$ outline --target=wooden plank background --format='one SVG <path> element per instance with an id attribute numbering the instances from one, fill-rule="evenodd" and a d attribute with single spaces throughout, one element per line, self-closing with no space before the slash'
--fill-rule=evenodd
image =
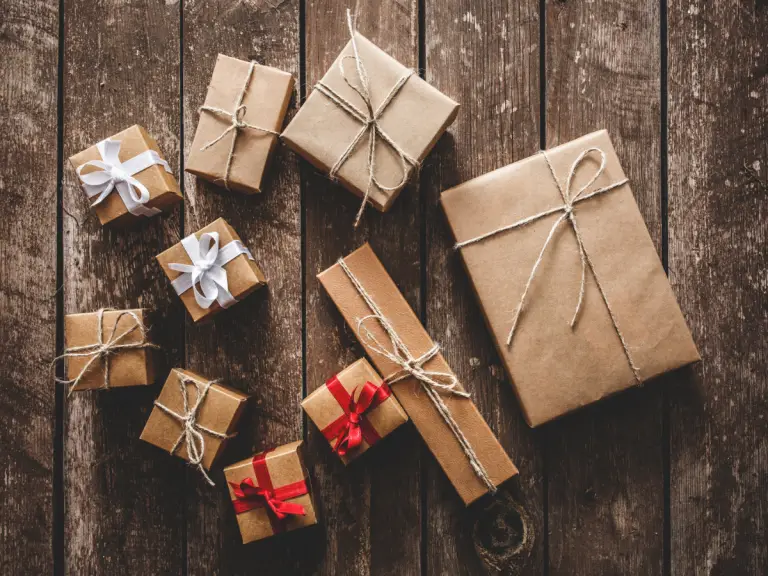
<path id="1" fill-rule="evenodd" d="M 130 0 L 0 0 L 0 103 L 6 112 L 0 119 L 0 352 L 4 357 L 0 406 L 0 574 L 360 574 L 364 575 L 531 574 L 763 575 L 768 571 L 768 348 L 764 334 L 768 328 L 768 62 L 764 34 L 768 26 L 766 2 L 620 0 L 387 0 L 359 3 L 358 28 L 375 43 L 463 105 L 458 118 L 387 216 L 369 209 L 359 230 L 350 228 L 359 201 L 281 147 L 263 195 L 245 198 L 184 176 L 185 208 L 131 231 L 104 230 L 91 215 L 67 157 L 136 122 L 154 134 L 176 174 L 181 174 L 216 55 L 220 52 L 285 69 L 298 77 L 292 115 L 347 41 L 343 4 L 332 0 Z M 600 127 L 609 129 L 656 246 L 705 360 L 699 367 L 673 374 L 534 431 L 525 426 L 449 237 L 437 200 L 442 189 Z M 367 239 L 437 341 L 522 473 L 494 499 L 466 511 L 412 429 L 399 430 L 362 465 L 345 469 L 302 415 L 298 401 L 362 352 L 315 280 L 317 272 Z M 62 345 L 62 315 L 103 306 L 154 308 L 153 336 L 167 350 L 166 361 L 223 379 L 254 396 L 251 412 L 225 458 L 232 461 L 269 446 L 305 437 L 322 526 L 243 547 L 225 490 L 209 488 L 181 462 L 137 440 L 158 389 L 66 396 L 52 382 L 50 362 Z M 269 279 L 269 286 L 207 326 L 193 327 L 154 260 L 154 254 L 222 215 L 240 232 Z"/>

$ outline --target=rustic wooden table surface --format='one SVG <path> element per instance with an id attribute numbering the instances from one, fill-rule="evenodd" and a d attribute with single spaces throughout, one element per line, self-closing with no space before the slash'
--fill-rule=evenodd
<path id="1" fill-rule="evenodd" d="M 368 211 L 360 230 L 349 227 L 359 202 L 283 149 L 278 152 L 266 191 L 256 198 L 228 195 L 185 174 L 185 207 L 134 232 L 116 233 L 99 227 L 66 160 L 71 154 L 136 122 L 155 135 L 177 174 L 181 171 L 217 52 L 290 70 L 300 79 L 292 113 L 347 40 L 343 4 L 333 0 L 0 0 L 0 353 L 2 357 L 0 413 L 0 574 L 361 574 L 384 575 L 523 574 L 762 575 L 768 573 L 768 287 L 766 241 L 768 210 L 768 3 L 764 0 L 486 0 L 392 0 L 362 3 L 360 31 L 463 105 L 459 117 L 388 215 Z M 486 331 L 437 202 L 440 190 L 600 127 L 608 128 L 704 361 L 698 365 L 534 431 L 526 426 Z M 345 469 L 302 415 L 298 401 L 361 352 L 314 278 L 316 273 L 367 239 L 420 315 L 522 472 L 495 500 L 466 511 L 412 429 L 382 443 L 363 465 Z M 323 526 L 243 547 L 223 488 L 209 489 L 185 464 L 138 440 L 157 388 L 78 394 L 68 400 L 52 380 L 49 363 L 62 344 L 62 315 L 106 306 L 159 309 L 154 336 L 168 351 L 169 362 L 220 377 L 254 396 L 253 410 L 228 458 L 245 458 L 252 450 L 306 437 Z M 269 289 L 249 298 L 210 326 L 192 326 L 154 259 L 156 253 L 221 215 L 242 234 L 269 278 Z"/>

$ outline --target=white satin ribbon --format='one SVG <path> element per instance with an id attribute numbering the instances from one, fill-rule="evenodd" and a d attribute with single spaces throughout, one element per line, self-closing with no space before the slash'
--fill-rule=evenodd
<path id="1" fill-rule="evenodd" d="M 133 176 L 154 165 L 161 165 L 168 173 L 172 173 L 170 165 L 153 150 L 148 150 L 123 162 L 119 160 L 120 141 L 108 139 L 98 143 L 97 148 L 103 160 L 94 160 L 86 162 L 77 168 L 77 173 L 89 198 L 98 197 L 92 206 L 100 204 L 115 189 L 129 212 L 134 215 L 139 216 L 151 217 L 160 213 L 160 209 L 144 206 L 150 199 L 149 189 Z M 81 174 L 86 165 L 101 169 L 87 174 Z"/>
<path id="2" fill-rule="evenodd" d="M 171 282 L 177 294 L 181 295 L 189 289 L 193 289 L 196 302 L 202 309 L 208 309 L 215 300 L 223 308 L 227 308 L 237 302 L 228 289 L 227 275 L 224 266 L 239 255 L 245 254 L 249 260 L 255 260 L 249 250 L 238 240 L 234 240 L 219 248 L 219 234 L 215 232 L 201 234 L 199 241 L 194 234 L 184 238 L 181 243 L 193 264 L 170 263 L 168 268 L 183 273 Z"/>

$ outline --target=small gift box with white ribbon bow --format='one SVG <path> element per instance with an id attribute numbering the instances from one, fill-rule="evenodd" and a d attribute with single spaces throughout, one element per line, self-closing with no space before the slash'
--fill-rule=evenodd
<path id="1" fill-rule="evenodd" d="M 157 256 L 158 261 L 171 282 L 174 289 L 181 299 L 194 322 L 208 319 L 223 308 L 228 308 L 267 283 L 251 253 L 234 230 L 222 217 L 211 224 L 188 236 L 180 242 Z"/>
<path id="2" fill-rule="evenodd" d="M 184 200 L 170 167 L 162 155 L 156 142 L 143 127 L 135 125 L 71 157 L 70 162 L 76 171 L 78 180 L 89 199 L 90 205 L 102 225 L 117 225 L 132 224 L 142 218 L 148 218 L 169 210 L 174 205 Z"/>
<path id="3" fill-rule="evenodd" d="M 381 377 L 365 358 L 361 358 L 332 377 L 322 386 L 310 394 L 302 403 L 302 407 L 310 419 L 315 423 L 341 459 L 346 464 L 355 459 L 380 440 L 408 421 L 408 416 Z"/>

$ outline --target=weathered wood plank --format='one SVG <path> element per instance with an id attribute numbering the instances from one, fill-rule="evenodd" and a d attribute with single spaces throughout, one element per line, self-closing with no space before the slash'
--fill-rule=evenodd
<path id="1" fill-rule="evenodd" d="M 661 574 L 663 562 L 664 485 L 663 392 L 657 385 L 627 392 L 547 427 L 549 562 L 551 574 Z M 660 22 L 658 2 L 650 0 L 630 3 L 615 0 L 601 0 L 592 3 L 552 1 L 546 3 L 546 140 L 549 147 L 600 128 L 608 128 L 637 200 L 656 245 L 661 246 L 660 129 Z"/>
<path id="2" fill-rule="evenodd" d="M 314 458 L 314 477 L 323 502 L 325 529 L 325 552 L 318 574 L 420 575 L 420 532 L 421 531 L 419 455 L 421 445 L 416 433 L 410 426 L 387 439 L 362 461 L 347 469 L 329 449 L 327 441 L 310 425 L 308 431 L 309 446 Z M 359 228 L 353 231 L 352 224 L 360 199 L 319 175 L 305 164 L 306 280 L 307 390 L 311 391 L 324 383 L 327 378 L 363 354 L 353 335 L 346 330 L 342 319 L 317 282 L 316 274 L 368 240 L 414 309 L 420 311 L 420 208 L 418 186 L 412 185 L 402 192 L 390 212 L 382 215 L 369 207 Z M 418 65 L 418 3 L 388 0 L 380 3 L 360 3 L 358 26 L 359 31 L 406 66 Z M 346 5 L 332 0 L 320 0 L 306 4 L 306 91 L 320 79 L 349 39 L 345 13 Z"/>
<path id="3" fill-rule="evenodd" d="M 186 174 L 185 233 L 189 234 L 222 216 L 237 230 L 268 279 L 268 288 L 258 291 L 233 308 L 218 315 L 212 324 L 193 326 L 188 321 L 186 346 L 188 367 L 211 378 L 222 378 L 225 382 L 252 395 L 248 414 L 240 428 L 239 436 L 223 457 L 222 465 L 250 456 L 253 452 L 302 438 L 302 416 L 299 404 L 302 393 L 302 287 L 299 172 L 294 155 L 279 146 L 263 192 L 253 196 L 238 195 Z M 185 157 L 189 152 L 198 119 L 197 109 L 203 102 L 218 52 L 276 67 L 299 76 L 299 1 L 253 3 L 192 1 L 184 3 L 184 113 Z M 189 574 L 238 573 L 282 574 L 295 573 L 314 561 L 307 549 L 316 541 L 317 531 L 310 529 L 243 547 L 221 472 L 215 474 L 218 487 L 211 489 L 190 469 L 187 493 L 187 553 Z"/>
<path id="4" fill-rule="evenodd" d="M 516 2 L 500 0 L 484 3 L 455 0 L 426 2 L 426 80 L 462 104 L 458 119 L 426 163 L 422 176 L 427 196 L 427 319 L 430 332 L 444 347 L 445 355 L 466 386 L 472 391 L 474 400 L 522 473 L 489 504 L 466 511 L 436 465 L 429 465 L 427 480 L 427 572 L 434 575 L 492 573 L 543 574 L 543 461 L 538 442 L 525 423 L 484 324 L 482 316 L 460 260 L 452 249 L 452 238 L 438 203 L 440 191 L 534 153 L 539 149 L 539 3 L 535 0 Z"/>
<path id="5" fill-rule="evenodd" d="M 681 376 L 670 401 L 671 574 L 764 574 L 768 572 L 768 381 L 765 368 L 768 362 L 766 284 L 768 224 L 768 55 L 765 32 L 768 28 L 768 6 L 763 2 L 694 1 L 669 5 L 669 274 L 704 360 L 696 369 Z"/>
<path id="6" fill-rule="evenodd" d="M 65 404 L 65 563 L 69 573 L 177 573 L 181 571 L 182 495 L 177 483 L 184 477 L 181 463 L 138 439 L 158 389 L 153 387 L 74 394 Z M 65 3 L 64 158 L 137 122 L 153 135 L 177 174 L 179 150 L 179 7 L 143 0 L 134 3 L 73 1 Z M 64 304 L 66 313 L 90 311 L 103 307 L 127 308 L 139 306 L 158 311 L 152 329 L 153 339 L 167 350 L 169 362 L 178 362 L 183 325 L 180 307 L 172 302 L 166 279 L 154 261 L 155 254 L 179 237 L 179 212 L 143 224 L 137 229 L 121 231 L 102 230 L 96 218 L 88 215 L 88 204 L 72 168 L 66 164 L 63 203 L 69 214 L 64 220 Z"/>
<path id="7" fill-rule="evenodd" d="M 0 510 L 0 574 L 49 573 L 53 572 L 53 455 L 55 394 L 49 364 L 55 353 L 56 310 L 57 118 L 58 2 L 1 0 L 0 51 L 3 55 L 3 72 L 0 76 L 0 155 L 3 171 L 0 181 L 0 232 L 4 239 L 0 252 L 0 351 L 3 361 L 0 408 Z"/>

